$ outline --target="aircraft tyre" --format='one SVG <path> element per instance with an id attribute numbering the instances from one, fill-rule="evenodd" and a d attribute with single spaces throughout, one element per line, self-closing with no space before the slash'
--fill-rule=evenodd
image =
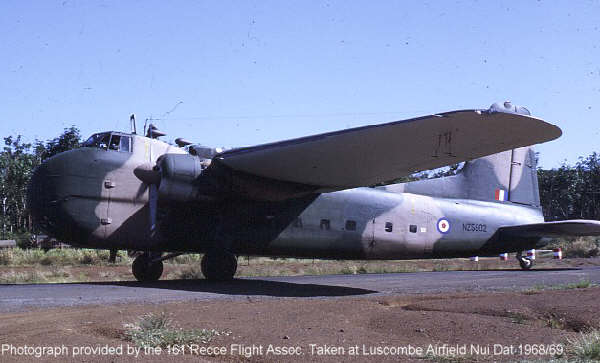
<path id="1" fill-rule="evenodd" d="M 534 263 L 535 262 L 531 259 L 523 257 L 519 257 L 521 258 L 518 258 L 519 263 L 523 271 L 524 270 L 530 270 L 532 267 Z"/>
<path id="2" fill-rule="evenodd" d="M 157 281 L 161 277 L 163 270 L 163 261 L 152 262 L 151 256 L 145 253 L 136 257 L 132 265 L 132 272 L 134 276 L 138 281 L 142 282 Z"/>
<path id="3" fill-rule="evenodd" d="M 205 254 L 201 261 L 201 271 L 206 279 L 212 281 L 225 281 L 232 280 L 237 270 L 237 257 L 232 253 L 223 250 L 219 251 L 212 251 Z"/>

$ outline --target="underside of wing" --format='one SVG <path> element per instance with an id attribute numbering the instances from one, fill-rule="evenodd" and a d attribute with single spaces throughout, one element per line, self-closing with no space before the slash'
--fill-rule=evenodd
<path id="1" fill-rule="evenodd" d="M 565 220 L 563 221 L 548 222 L 540 223 L 501 227 L 498 231 L 503 238 L 533 238 L 550 237 L 573 236 L 600 236 L 600 221 L 590 220 Z"/>
<path id="2" fill-rule="evenodd" d="M 252 147 L 229 150 L 214 157 L 213 166 L 224 166 L 232 170 L 263 179 L 314 187 L 319 192 L 337 190 L 386 182 L 416 172 L 440 167 L 519 147 L 540 143 L 558 138 L 562 134 L 559 128 L 534 117 L 514 112 L 505 112 L 492 108 L 488 110 L 468 110 L 449 112 L 377 125 L 367 126 Z"/>
<path id="3" fill-rule="evenodd" d="M 541 239 L 546 238 L 552 238 L 570 236 L 600 236 L 600 221 L 592 220 L 565 220 L 563 221 L 546 222 L 538 223 L 500 227 L 492 237 L 480 250 L 485 254 L 491 255 L 499 253 L 528 250 L 537 247 Z"/>

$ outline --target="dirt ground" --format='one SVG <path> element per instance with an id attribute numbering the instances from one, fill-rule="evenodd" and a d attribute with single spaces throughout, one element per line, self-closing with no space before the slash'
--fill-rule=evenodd
<path id="1" fill-rule="evenodd" d="M 576 337 L 579 331 L 600 327 L 598 312 L 600 287 L 579 289 L 469 294 L 374 296 L 355 298 L 256 298 L 171 303 L 167 304 L 97 306 L 78 308 L 47 309 L 0 315 L 0 341 L 2 345 L 0 361 L 130 361 L 135 355 L 131 343 L 123 339 L 124 324 L 135 322 L 142 314 L 166 312 L 183 329 L 204 328 L 229 332 L 200 347 L 224 350 L 224 354 L 191 355 L 188 349 L 176 355 L 174 351 L 148 352 L 140 351 L 138 359 L 153 361 L 264 361 L 268 362 L 291 361 L 424 361 L 483 361 L 546 360 L 553 357 L 553 352 L 564 347 L 567 339 Z M 35 347 L 65 346 L 64 354 L 55 359 L 47 355 L 38 358 L 9 351 L 25 345 Z M 78 347 L 118 349 L 112 354 L 92 353 L 72 357 Z M 291 354 L 297 348 L 300 355 Z M 119 356 L 118 347 L 124 347 Z"/>

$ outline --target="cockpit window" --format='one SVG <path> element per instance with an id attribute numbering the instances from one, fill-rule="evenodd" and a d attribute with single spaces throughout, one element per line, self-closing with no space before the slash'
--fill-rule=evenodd
<path id="1" fill-rule="evenodd" d="M 88 138 L 83 144 L 82 142 L 82 147 L 94 147 L 104 149 L 106 149 L 108 145 L 110 138 L 110 133 L 97 133 Z"/>
<path id="2" fill-rule="evenodd" d="M 93 147 L 106 150 L 111 150 L 123 152 L 131 152 L 131 137 L 126 135 L 122 135 L 114 133 L 98 133 L 93 135 L 81 145 L 84 147 Z"/>
<path id="3" fill-rule="evenodd" d="M 120 135 L 114 135 L 114 133 L 111 137 L 109 145 L 109 149 L 118 151 L 119 150 L 120 140 L 121 139 Z"/>
<path id="4" fill-rule="evenodd" d="M 131 138 L 128 136 L 121 136 L 120 138 L 120 142 L 119 151 L 124 152 L 131 152 Z"/>

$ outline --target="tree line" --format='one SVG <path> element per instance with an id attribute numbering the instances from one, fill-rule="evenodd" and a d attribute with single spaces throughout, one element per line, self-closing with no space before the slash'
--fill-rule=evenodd
<path id="1" fill-rule="evenodd" d="M 79 129 L 74 126 L 66 129 L 56 138 L 45 141 L 37 140 L 33 143 L 24 143 L 21 135 L 4 137 L 4 147 L 0 154 L 0 222 L 2 229 L 0 239 L 16 238 L 16 236 L 35 232 L 27 209 L 26 200 L 27 185 L 34 168 L 46 159 L 61 152 L 79 147 L 82 141 Z M 574 166 L 564 162 L 559 168 L 546 170 L 538 168 L 539 189 L 542 208 L 547 221 L 569 219 L 591 219 L 600 220 L 600 155 L 594 152 L 590 155 L 579 159 Z M 451 175 L 458 171 L 460 165 L 456 164 L 447 168 L 429 173 L 422 173 L 402 179 L 406 181 L 424 178 Z"/>

